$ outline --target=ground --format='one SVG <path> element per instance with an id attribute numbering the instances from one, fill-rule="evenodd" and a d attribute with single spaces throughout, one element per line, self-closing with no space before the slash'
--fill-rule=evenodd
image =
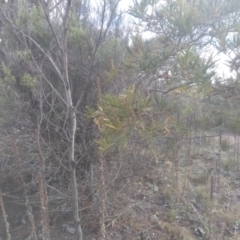
<path id="1" fill-rule="evenodd" d="M 140 149 L 138 157 L 138 166 L 145 166 L 145 169 L 125 169 L 125 178 L 119 179 L 113 187 L 109 187 L 107 192 L 108 200 L 107 215 L 105 223 L 107 232 L 107 239 L 112 240 L 176 240 L 181 239 L 185 240 L 198 239 L 235 240 L 240 239 L 240 190 L 239 153 L 238 149 L 239 141 L 238 137 L 225 133 L 221 138 L 221 148 L 219 148 L 219 137 L 206 138 L 202 141 L 192 144 L 190 153 L 187 146 L 182 146 L 177 155 L 171 156 L 162 155 L 154 159 L 148 159 L 148 165 L 141 165 L 148 155 L 148 149 Z M 30 239 L 31 231 L 30 223 L 26 215 L 25 200 L 22 196 L 21 182 L 12 176 L 11 171 L 1 171 L 1 188 L 3 195 L 4 205 L 10 227 L 10 232 L 14 240 L 23 240 Z M 51 239 L 75 239 L 71 232 L 73 225 L 70 211 L 59 214 L 52 212 L 50 207 L 50 219 Z M 35 219 L 35 223 L 39 239 L 41 239 L 41 210 L 39 206 L 39 196 L 37 191 L 30 194 L 30 200 Z M 4 220 L 0 217 L 0 239 L 6 239 Z M 85 231 L 84 239 L 97 240 L 97 231 L 93 232 Z M 12 156 L 2 160 L 1 167 L 12 161 Z M 106 162 L 106 171 L 110 164 Z"/>

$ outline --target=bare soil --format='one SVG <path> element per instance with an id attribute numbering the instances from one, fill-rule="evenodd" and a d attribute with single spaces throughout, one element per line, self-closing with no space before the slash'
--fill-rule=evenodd
<path id="1" fill-rule="evenodd" d="M 221 240 L 240 239 L 240 174 L 237 168 L 236 148 L 239 142 L 233 135 L 224 134 L 221 139 L 226 141 L 229 146 L 227 151 L 222 151 L 219 155 L 219 136 L 206 141 L 205 145 L 200 148 L 195 145 L 191 147 L 190 155 L 186 155 L 187 149 L 179 152 L 177 158 L 173 158 L 159 154 L 158 161 L 148 159 L 149 163 L 147 169 L 138 170 L 139 174 L 134 173 L 133 169 L 126 169 L 125 178 L 118 180 L 116 185 L 108 190 L 108 206 L 107 210 L 106 227 L 109 240 L 171 240 L 212 239 Z M 5 209 L 7 213 L 12 239 L 21 240 L 30 239 L 31 231 L 29 220 L 24 218 L 26 210 L 20 184 L 10 173 L 9 177 L 2 175 L 0 186 L 4 196 Z M 51 240 L 75 239 L 74 234 L 68 233 L 62 228 L 63 224 L 74 226 L 69 212 L 65 214 L 59 212 L 59 214 L 53 213 L 50 208 L 51 230 Z M 41 240 L 41 211 L 39 207 L 39 197 L 37 192 L 30 195 L 38 235 Z M 6 239 L 4 219 L 0 217 L 0 239 Z M 94 240 L 98 239 L 97 232 L 90 233 L 85 230 L 85 239 Z M 144 157 L 148 156 L 148 149 L 142 149 L 139 153 Z"/>

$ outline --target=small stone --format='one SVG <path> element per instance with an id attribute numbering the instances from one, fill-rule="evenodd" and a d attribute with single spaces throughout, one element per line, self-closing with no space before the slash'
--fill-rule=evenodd
<path id="1" fill-rule="evenodd" d="M 201 236 L 201 237 L 205 235 L 205 233 L 203 229 L 199 227 L 197 227 L 197 229 L 196 227 L 194 231 L 197 236 Z"/>
<path id="2" fill-rule="evenodd" d="M 73 227 L 68 224 L 62 224 L 62 229 L 66 232 L 70 234 L 75 234 L 76 231 L 74 227 Z"/>

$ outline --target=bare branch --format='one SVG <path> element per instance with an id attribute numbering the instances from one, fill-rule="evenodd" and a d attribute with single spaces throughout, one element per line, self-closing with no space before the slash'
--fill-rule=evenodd
<path id="1" fill-rule="evenodd" d="M 166 90 L 156 89 L 150 89 L 147 91 L 152 92 L 160 92 L 164 94 L 166 94 L 170 92 L 179 88 L 193 84 L 193 82 L 189 82 L 181 85 L 174 86 Z"/>
<path id="2" fill-rule="evenodd" d="M 41 2 L 41 5 L 43 9 L 45 16 L 49 26 L 50 27 L 54 37 L 57 43 L 57 44 L 62 51 L 62 46 L 53 27 L 53 26 L 49 18 L 49 13 L 47 11 L 45 3 L 44 5 L 44 0 L 39 1 Z"/>
<path id="3" fill-rule="evenodd" d="M 2 12 L 3 14 L 3 15 L 8 23 L 12 26 L 14 30 L 18 31 L 20 33 L 25 37 L 29 39 L 41 52 L 46 56 L 53 66 L 57 73 L 61 80 L 62 79 L 63 81 L 63 77 L 60 70 L 59 69 L 50 55 L 35 41 L 32 37 L 25 33 L 19 28 L 9 19 L 4 10 L 1 6 L 0 8 Z"/>

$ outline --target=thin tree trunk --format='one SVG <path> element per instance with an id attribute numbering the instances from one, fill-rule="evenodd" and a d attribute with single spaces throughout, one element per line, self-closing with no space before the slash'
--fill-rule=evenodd
<path id="1" fill-rule="evenodd" d="M 82 232 L 79 215 L 79 211 L 78 194 L 78 190 L 76 173 L 76 169 L 75 152 L 75 143 L 76 123 L 76 114 L 74 109 L 72 108 L 71 107 L 70 112 L 71 130 L 69 138 L 70 142 L 69 156 L 70 164 L 72 192 L 73 208 L 73 215 L 75 224 L 76 232 L 76 239 L 78 240 L 82 240 Z"/>
<path id="2" fill-rule="evenodd" d="M 8 217 L 6 213 L 3 200 L 3 196 L 0 188 L 0 206 L 2 210 L 3 221 L 4 221 L 5 226 L 6 230 L 7 240 L 11 240 L 10 227 L 7 217 Z"/>
<path id="3" fill-rule="evenodd" d="M 62 41 L 63 63 L 63 75 L 67 100 L 67 115 L 69 119 L 70 123 L 69 130 L 69 158 L 71 177 L 72 198 L 73 210 L 73 214 L 76 232 L 76 240 L 82 240 L 82 232 L 79 215 L 78 191 L 76 172 L 75 146 L 75 139 L 77 122 L 76 115 L 76 110 L 74 106 L 73 107 L 72 95 L 70 87 L 70 83 L 68 69 L 68 55 L 67 51 L 68 47 L 67 42 L 68 22 L 72 1 L 68 0 L 65 15 L 63 21 L 63 30 Z"/>
<path id="4" fill-rule="evenodd" d="M 106 238 L 105 220 L 106 204 L 106 199 L 105 182 L 104 165 L 104 157 L 102 153 L 99 154 L 100 168 L 101 175 L 100 184 L 102 197 L 101 206 L 101 218 L 100 225 L 101 223 L 100 230 L 100 240 L 105 240 Z"/>
<path id="5" fill-rule="evenodd" d="M 99 151 L 99 156 L 100 172 L 101 176 L 100 177 L 100 193 L 102 194 L 101 205 L 101 210 L 100 229 L 100 240 L 105 240 L 106 238 L 105 220 L 106 206 L 106 196 L 105 183 L 104 164 L 105 161 L 103 153 L 100 152 L 100 149 Z M 100 103 L 101 99 L 101 85 L 99 77 L 96 78 L 97 94 L 98 104 Z M 100 132 L 100 129 L 99 130 Z"/>
<path id="6" fill-rule="evenodd" d="M 29 217 L 31 225 L 32 225 L 32 236 L 34 240 L 37 240 L 37 237 L 35 224 L 34 217 L 32 213 L 32 208 L 30 204 L 29 205 L 28 190 L 26 184 L 24 180 L 23 174 L 23 170 L 20 156 L 18 147 L 17 147 L 15 134 L 15 130 L 14 129 L 14 134 L 12 137 L 12 145 L 14 154 L 18 168 L 18 170 L 20 173 L 20 180 L 23 186 L 25 199 L 25 204 L 27 209 L 27 213 Z"/>

